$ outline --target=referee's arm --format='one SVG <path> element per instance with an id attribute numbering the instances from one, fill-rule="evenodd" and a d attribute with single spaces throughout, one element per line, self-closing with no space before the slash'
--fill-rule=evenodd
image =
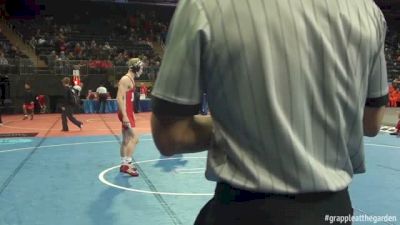
<path id="1" fill-rule="evenodd" d="M 211 32 L 208 20 L 202 5 L 198 0 L 187 0 L 179 3 L 176 9 L 168 32 L 168 36 L 166 48 L 160 69 L 152 94 L 152 115 L 151 122 L 152 132 L 155 143 L 161 154 L 168 156 L 181 153 L 190 153 L 202 151 L 209 149 L 212 135 L 212 118 L 209 116 L 199 116 L 200 100 L 204 92 L 204 76 L 202 68 L 206 67 L 203 60 L 207 58 L 207 49 L 212 48 L 207 44 L 210 42 Z"/>
<path id="2" fill-rule="evenodd" d="M 387 70 L 385 57 L 384 48 L 386 29 L 385 23 L 382 17 L 382 36 L 380 42 L 380 48 L 376 56 L 372 65 L 371 72 L 369 76 L 367 93 L 367 97 L 364 109 L 363 123 L 364 135 L 367 136 L 372 137 L 377 135 L 380 129 L 384 115 L 385 111 L 385 107 L 388 102 L 388 91 Z"/>
<path id="3" fill-rule="evenodd" d="M 372 137 L 376 136 L 379 132 L 381 126 L 385 111 L 385 105 L 386 105 L 388 101 L 388 97 L 386 94 L 385 96 L 378 98 L 373 98 L 367 99 L 365 108 L 364 109 L 363 123 L 364 129 L 364 136 Z"/>
<path id="4" fill-rule="evenodd" d="M 152 101 L 153 115 L 152 113 L 151 122 L 152 134 L 156 145 L 162 155 L 169 156 L 176 154 L 187 153 L 193 153 L 203 151 L 209 148 L 212 135 L 212 118 L 209 116 L 203 116 L 197 115 L 199 110 L 200 105 L 183 105 L 170 102 L 155 97 Z"/>

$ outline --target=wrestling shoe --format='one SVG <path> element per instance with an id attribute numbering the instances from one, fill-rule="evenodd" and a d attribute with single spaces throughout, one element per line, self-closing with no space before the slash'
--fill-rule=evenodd
<path id="1" fill-rule="evenodd" d="M 139 176 L 139 174 L 136 169 L 132 165 L 128 164 L 124 164 L 120 166 L 120 171 L 121 173 L 125 173 L 131 176 L 135 177 Z"/>

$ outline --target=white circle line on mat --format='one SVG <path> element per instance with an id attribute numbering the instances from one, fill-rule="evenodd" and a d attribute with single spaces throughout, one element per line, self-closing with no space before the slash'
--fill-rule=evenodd
<path id="1" fill-rule="evenodd" d="M 117 143 L 117 140 L 112 140 L 108 141 L 87 142 L 69 143 L 53 145 L 46 145 L 37 147 L 39 149 L 44 148 L 50 148 L 67 146 L 84 145 L 93 144 L 112 143 Z M 22 148 L 19 148 L 3 150 L 0 151 L 0 154 L 3 153 L 20 151 L 33 149 L 36 148 L 36 147 L 26 147 Z M 140 141 L 153 141 L 153 139 L 151 138 L 142 138 L 144 139 L 140 139 Z"/>
<path id="2" fill-rule="evenodd" d="M 105 175 L 110 171 L 114 169 L 121 167 L 119 166 L 115 166 L 107 169 L 103 171 L 99 174 L 98 179 L 104 184 L 108 186 L 122 190 L 141 193 L 150 194 L 166 195 L 173 196 L 211 196 L 214 194 L 212 193 L 187 193 L 181 192 L 183 193 L 177 192 L 168 192 L 150 191 L 144 190 L 125 187 L 112 183 L 105 179 Z M 207 157 L 179 157 L 177 158 L 170 158 L 156 159 L 141 161 L 136 162 L 136 164 L 140 164 L 145 163 L 159 161 L 173 160 L 186 159 L 204 159 Z M 136 178 L 131 178 L 134 179 L 138 179 Z"/>

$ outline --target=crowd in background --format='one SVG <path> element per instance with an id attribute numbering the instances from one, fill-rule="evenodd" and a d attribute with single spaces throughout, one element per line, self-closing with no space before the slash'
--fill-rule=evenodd
<path id="1" fill-rule="evenodd" d="M 396 107 L 400 106 L 400 38 L 399 33 L 395 30 L 389 30 L 386 36 L 385 49 L 386 58 L 388 71 L 388 79 L 390 83 L 389 86 L 389 107 Z"/>
<path id="2" fill-rule="evenodd" d="M 397 78 L 393 79 L 393 80 L 389 86 L 389 107 L 396 107 L 400 106 L 400 74 Z"/>
<path id="3" fill-rule="evenodd" d="M 17 47 L 12 45 L 8 42 L 2 40 L 1 42 L 0 40 L 0 54 L 2 54 L 2 57 L 7 58 L 13 58 L 25 57 Z"/>
<path id="4" fill-rule="evenodd" d="M 47 64 L 52 73 L 61 73 L 85 65 L 88 69 L 92 69 L 94 73 L 98 72 L 101 73 L 112 67 L 126 67 L 127 60 L 133 57 L 139 57 L 143 59 L 147 66 L 145 73 L 146 79 L 154 80 L 161 62 L 161 57 L 153 51 L 153 42 L 164 43 L 168 28 L 168 22 L 164 22 L 159 19 L 154 11 L 145 11 L 136 10 L 128 13 L 120 11 L 115 14 L 110 13 L 99 18 L 93 11 L 87 11 L 80 13 L 71 14 L 67 22 L 62 16 L 54 15 L 40 15 L 33 19 L 27 20 L 19 19 L 10 21 L 12 28 L 19 33 L 26 43 L 30 45 L 36 52 Z M 96 18 L 95 22 L 92 18 Z"/>
<path id="5" fill-rule="evenodd" d="M 14 67 L 15 68 L 18 63 L 21 58 L 26 58 L 26 57 L 17 47 L 13 45 L 3 36 L 1 32 L 0 33 L 0 74 L 3 75 L 8 74 L 6 73 L 10 72 L 10 67 Z"/>
<path id="6" fill-rule="evenodd" d="M 387 64 L 388 72 L 388 78 L 390 81 L 395 79 L 396 78 L 400 75 L 400 37 L 398 31 L 394 30 L 389 30 L 386 36 L 385 48 L 385 52 Z"/>

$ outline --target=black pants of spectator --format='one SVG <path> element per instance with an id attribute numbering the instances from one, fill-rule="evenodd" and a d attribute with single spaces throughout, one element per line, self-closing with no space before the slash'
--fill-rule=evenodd
<path id="1" fill-rule="evenodd" d="M 5 83 L 0 82 L 0 104 L 3 105 L 4 103 L 5 98 L 6 100 L 6 87 Z"/>
<path id="2" fill-rule="evenodd" d="M 67 131 L 69 130 L 67 120 L 67 118 L 75 125 L 78 127 L 81 127 L 82 123 L 82 122 L 77 120 L 73 115 L 73 110 L 72 106 L 65 106 L 65 110 L 62 110 L 61 119 L 62 117 L 62 129 L 63 131 Z"/>
<path id="3" fill-rule="evenodd" d="M 99 97 L 99 106 L 98 113 L 105 113 L 106 109 L 107 99 L 108 95 L 106 94 L 100 94 Z"/>
<path id="4" fill-rule="evenodd" d="M 256 193 L 240 190 L 224 183 L 218 183 L 216 189 L 214 197 L 206 204 L 200 212 L 195 222 L 195 225 L 221 225 L 223 224 L 236 225 L 310 225 L 345 224 L 350 225 L 351 222 L 346 223 L 332 222 L 329 221 L 329 216 L 344 216 L 353 215 L 353 211 L 349 195 L 347 189 L 337 192 L 316 193 L 292 195 L 280 195 L 274 194 Z"/>

